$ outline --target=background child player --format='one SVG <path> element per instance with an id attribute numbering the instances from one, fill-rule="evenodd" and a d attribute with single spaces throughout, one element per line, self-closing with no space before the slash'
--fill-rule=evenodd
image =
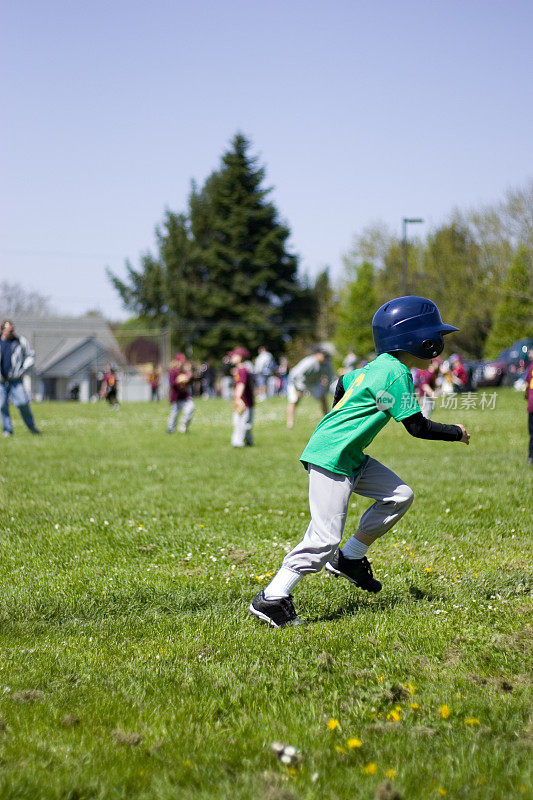
<path id="1" fill-rule="evenodd" d="M 414 493 L 396 474 L 363 452 L 391 418 L 402 422 L 411 435 L 425 439 L 468 442 L 470 437 L 462 425 L 444 425 L 430 421 L 421 414 L 414 390 L 410 368 L 423 368 L 443 351 L 443 335 L 459 329 L 443 323 L 436 305 L 425 298 L 410 296 L 395 299 L 382 306 L 374 316 L 372 326 L 377 357 L 363 368 L 347 373 L 338 380 L 332 411 L 321 420 L 300 458 L 308 470 L 311 519 L 303 540 L 285 557 L 282 566 L 269 585 L 255 597 L 249 608 L 250 613 L 274 627 L 299 623 L 290 593 L 305 574 L 318 572 L 325 566 L 332 575 L 343 577 L 362 589 L 376 593 L 381 589 L 381 583 L 374 578 L 366 554 L 369 546 L 397 523 L 412 503 Z M 352 491 L 375 501 L 362 516 L 355 534 L 350 537 L 342 550 L 337 549 L 342 538 L 350 497 Z"/>
<path id="2" fill-rule="evenodd" d="M 181 414 L 181 418 L 178 429 L 180 433 L 184 434 L 188 431 L 195 409 L 195 405 L 192 399 L 190 385 L 193 375 L 190 366 L 184 353 L 177 353 L 171 363 L 168 375 L 169 383 L 169 400 L 171 406 L 167 426 L 167 432 L 170 434 L 174 432 L 179 415 Z"/>
<path id="3" fill-rule="evenodd" d="M 289 371 L 287 389 L 287 428 L 291 429 L 294 425 L 296 407 L 305 391 L 310 391 L 314 398 L 318 400 L 323 414 L 327 414 L 327 396 L 329 387 L 334 378 L 334 373 L 329 350 L 323 345 L 318 345 L 313 348 L 312 354 L 304 358 Z"/>
<path id="4" fill-rule="evenodd" d="M 118 393 L 118 380 L 115 369 L 109 365 L 106 365 L 101 387 L 101 397 L 106 400 L 113 409 L 118 410 L 119 408 Z"/>
<path id="5" fill-rule="evenodd" d="M 233 366 L 234 385 L 233 404 L 233 429 L 231 443 L 233 447 L 240 448 L 253 445 L 253 436 L 252 432 L 254 411 L 254 387 L 253 374 L 245 363 L 250 357 L 249 351 L 243 347 L 238 347 L 227 354 Z"/>

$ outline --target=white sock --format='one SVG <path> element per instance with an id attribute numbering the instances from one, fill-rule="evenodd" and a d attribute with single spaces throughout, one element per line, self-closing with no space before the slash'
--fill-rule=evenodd
<path id="1" fill-rule="evenodd" d="M 264 590 L 264 595 L 267 600 L 279 599 L 283 597 L 287 597 L 303 576 L 300 574 L 288 568 L 282 566 L 268 586 Z"/>
<path id="2" fill-rule="evenodd" d="M 362 559 L 366 554 L 368 550 L 368 545 L 365 544 L 357 539 L 354 534 L 345 544 L 341 551 L 344 557 L 351 559 Z"/>

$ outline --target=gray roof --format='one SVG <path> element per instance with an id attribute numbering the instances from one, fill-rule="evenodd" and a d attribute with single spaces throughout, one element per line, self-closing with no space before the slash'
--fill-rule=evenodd
<path id="1" fill-rule="evenodd" d="M 88 315 L 80 317 L 51 317 L 43 318 L 14 315 L 13 320 L 16 332 L 26 338 L 35 351 L 35 372 L 40 373 L 45 370 L 49 370 L 53 365 L 59 366 L 59 362 L 80 349 L 85 342 L 92 340 L 98 343 L 101 347 L 104 359 L 113 362 L 118 366 L 125 366 L 126 362 L 111 331 L 107 322 L 102 316 Z"/>

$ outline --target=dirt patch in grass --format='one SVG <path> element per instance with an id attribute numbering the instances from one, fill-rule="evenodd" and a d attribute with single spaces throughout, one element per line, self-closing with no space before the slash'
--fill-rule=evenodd
<path id="1" fill-rule="evenodd" d="M 404 686 L 398 685 L 392 685 L 382 693 L 381 698 L 384 702 L 389 702 L 398 703 L 403 700 L 407 699 L 410 695 L 408 690 Z"/>
<path id="2" fill-rule="evenodd" d="M 65 714 L 61 720 L 61 727 L 66 728 L 70 728 L 75 726 L 80 723 L 80 719 L 74 714 Z"/>
<path id="3" fill-rule="evenodd" d="M 117 743 L 127 746 L 136 746 L 140 744 L 143 738 L 142 734 L 134 732 L 126 732 L 119 729 L 116 729 L 111 732 L 111 735 Z"/>
<path id="4" fill-rule="evenodd" d="M 388 781 L 385 781 L 377 785 L 375 793 L 375 800 L 403 800 L 403 796 L 399 790 L 395 787 Z"/>
<path id="5" fill-rule="evenodd" d="M 261 800 L 297 800 L 297 796 L 294 791 L 283 784 L 283 778 L 279 775 L 273 772 L 265 772 L 263 775 L 263 782 Z"/>
<path id="6" fill-rule="evenodd" d="M 11 697 L 13 701 L 20 703 L 26 703 L 39 702 L 45 700 L 45 694 L 41 690 L 33 689 L 26 689 L 13 693 Z"/>
<path id="7" fill-rule="evenodd" d="M 495 637 L 494 642 L 494 646 L 500 649 L 526 653 L 533 651 L 533 626 L 527 624 L 523 629 L 511 634 L 501 634 Z"/>
<path id="8" fill-rule="evenodd" d="M 235 564 L 239 564 L 243 563 L 249 559 L 253 555 L 252 551 L 241 549 L 236 548 L 228 552 L 228 560 Z"/>

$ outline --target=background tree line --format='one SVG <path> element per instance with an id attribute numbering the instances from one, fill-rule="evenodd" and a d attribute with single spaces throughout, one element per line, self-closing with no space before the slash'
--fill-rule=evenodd
<path id="1" fill-rule="evenodd" d="M 125 281 L 108 271 L 110 280 L 135 319 L 128 323 L 138 328 L 171 328 L 174 346 L 189 350 L 197 359 L 208 355 L 219 357 L 238 342 L 254 350 L 263 343 L 277 355 L 284 351 L 296 359 L 313 340 L 335 340 L 341 354 L 352 346 L 360 356 L 372 353 L 371 319 L 376 308 L 391 297 L 402 295 L 402 241 L 380 222 L 370 226 L 355 237 L 352 249 L 344 258 L 344 275 L 340 287 L 332 286 L 328 268 L 323 269 L 312 284 L 298 273 L 298 259 L 288 246 L 290 231 L 269 198 L 270 190 L 264 186 L 265 170 L 250 153 L 250 144 L 242 134 L 236 134 L 217 168 L 200 188 L 193 183 L 186 212 L 166 211 L 162 222 L 156 229 L 157 254 L 145 253 L 136 269 L 128 261 Z M 407 248 L 407 293 L 432 297 L 444 316 L 460 328 L 453 346 L 472 358 L 492 357 L 516 339 L 533 333 L 533 180 L 525 188 L 509 191 L 501 203 L 466 212 L 455 210 L 446 223 L 431 231 L 424 240 L 412 239 Z"/>
<path id="2" fill-rule="evenodd" d="M 509 191 L 500 204 L 466 212 L 456 210 L 447 222 L 429 233 L 424 240 L 416 239 L 407 245 L 407 293 L 428 296 L 436 302 L 444 318 L 461 328 L 454 336 L 453 347 L 471 358 L 492 358 L 518 338 L 533 335 L 533 180 L 525 188 Z M 345 276 L 339 294 L 336 335 L 338 347 L 342 352 L 351 344 L 359 354 L 369 354 L 373 349 L 370 326 L 374 310 L 388 299 L 402 294 L 402 242 L 384 224 L 378 223 L 368 227 L 355 237 L 352 249 L 344 258 Z"/>

